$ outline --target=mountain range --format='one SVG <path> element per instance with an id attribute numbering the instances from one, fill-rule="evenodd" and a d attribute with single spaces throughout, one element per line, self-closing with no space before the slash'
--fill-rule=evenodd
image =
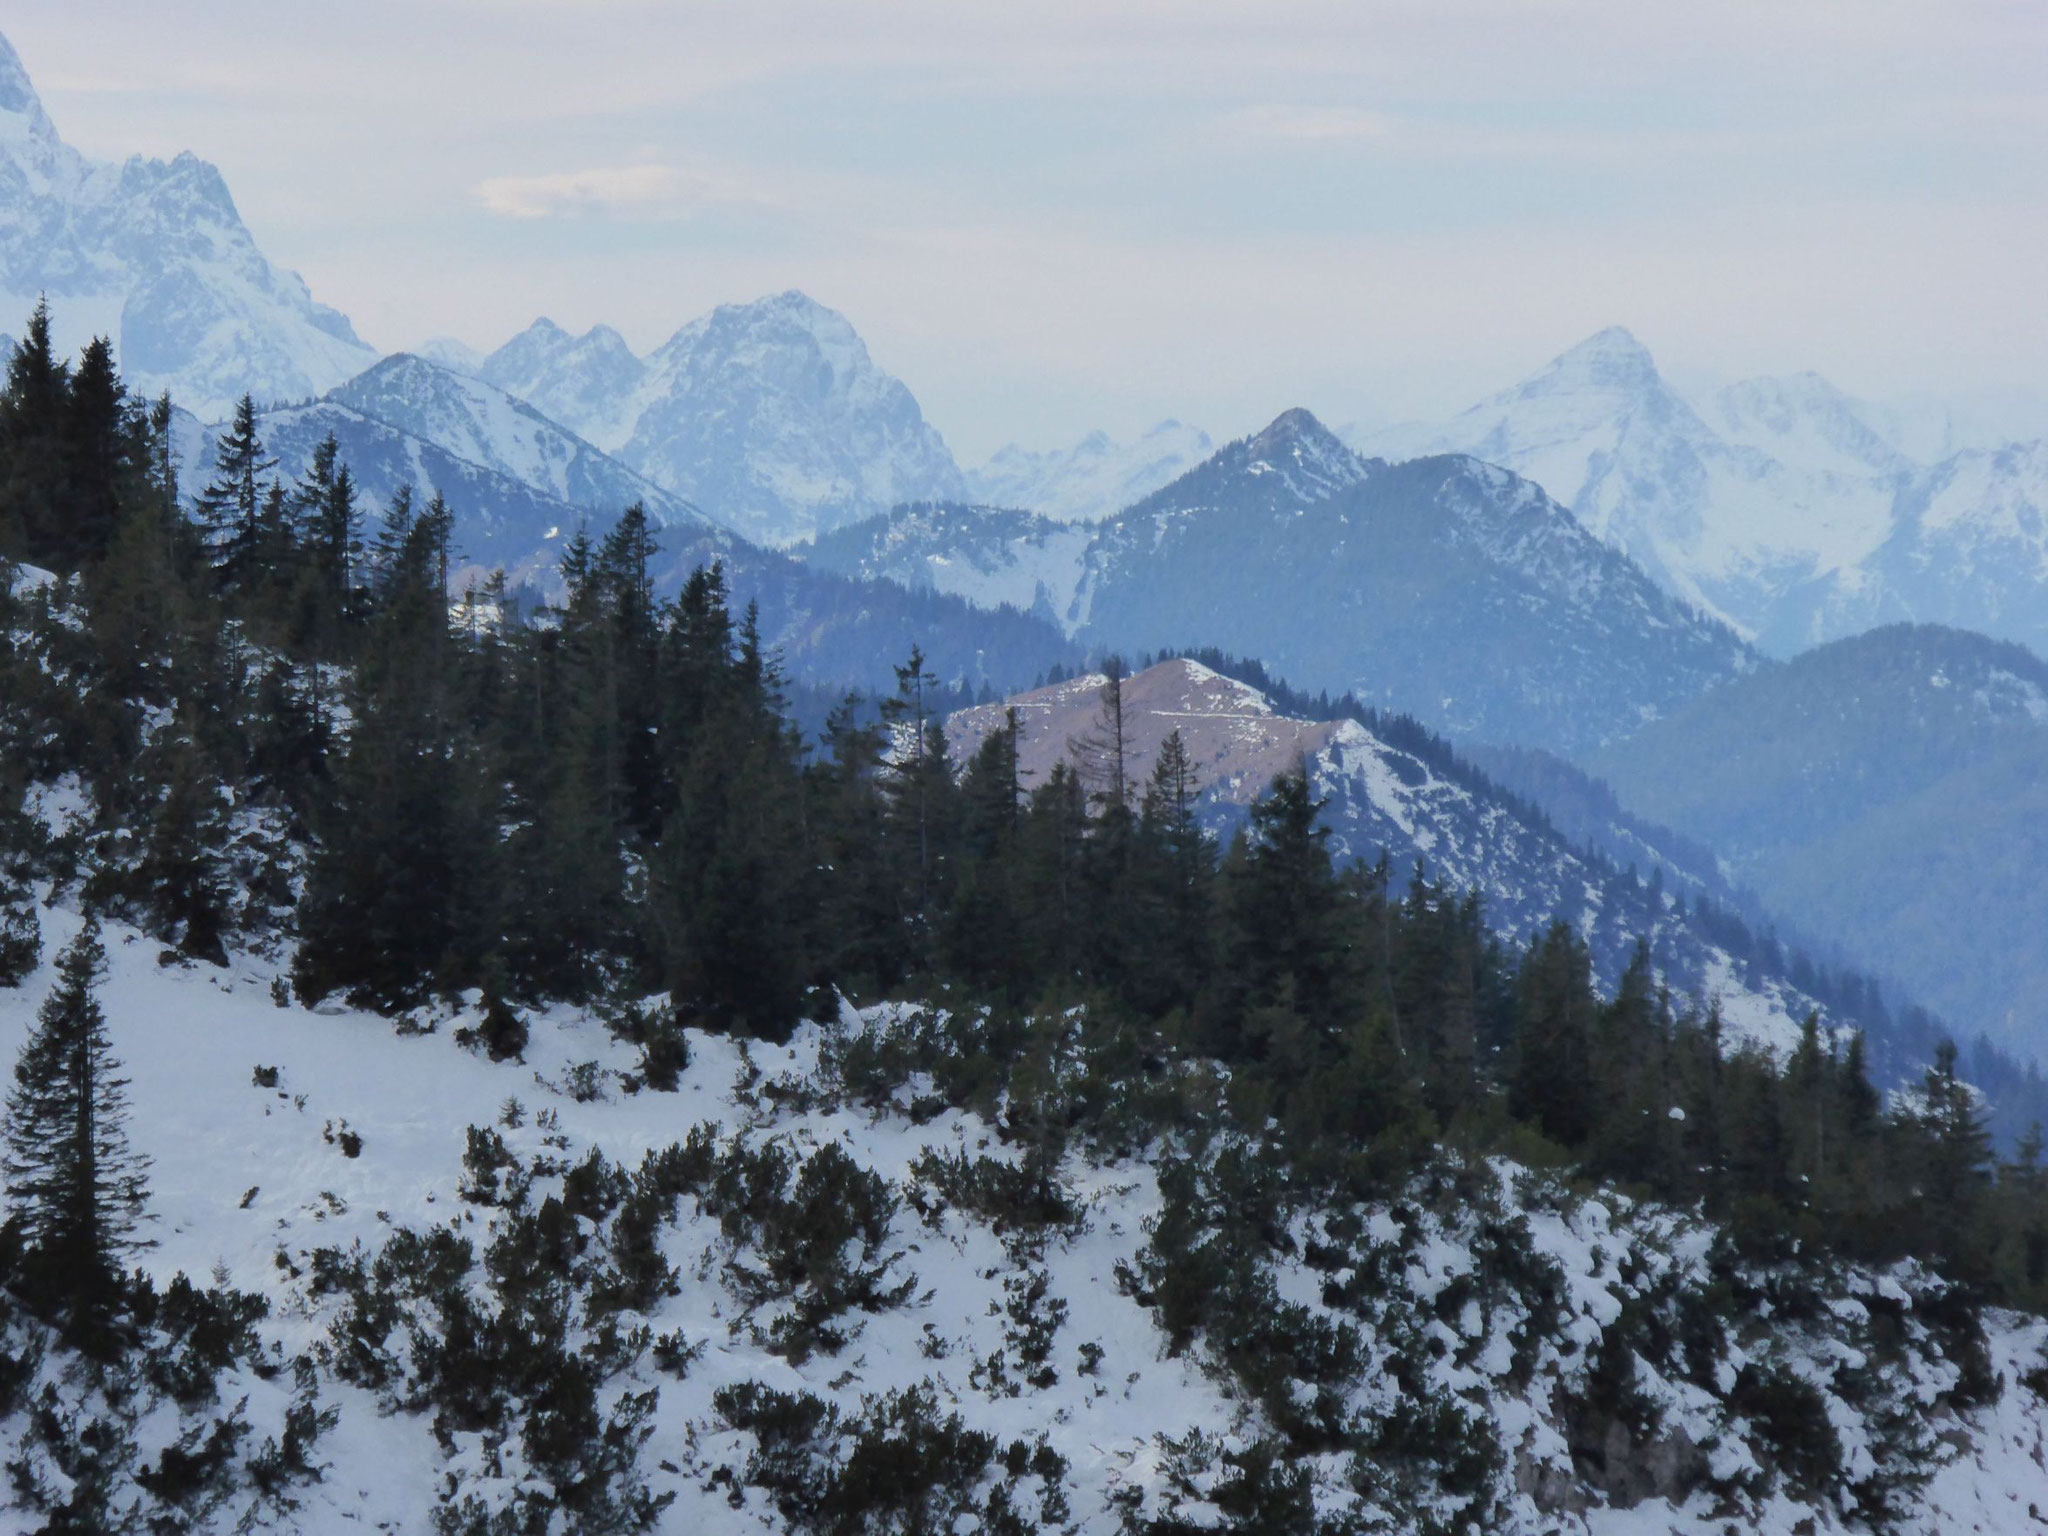
<path id="1" fill-rule="evenodd" d="M 783 545 L 901 502 L 962 496 L 965 486 L 950 452 L 905 385 L 875 366 L 863 341 L 842 315 L 793 290 L 749 304 L 724 305 L 690 323 L 643 360 L 617 332 L 601 325 L 575 338 L 543 318 L 481 361 L 479 376 L 534 404 L 653 482 L 703 507 L 720 522 L 761 544 Z"/>
<path id="2" fill-rule="evenodd" d="M 827 568 L 1020 604 L 1053 614 L 1085 646 L 1134 654 L 1201 643 L 1261 659 L 1299 684 L 1405 710 L 1458 737 L 1518 741 L 1573 753 L 1613 738 L 1757 662 L 1732 631 L 1667 594 L 1629 559 L 1591 535 L 1530 480 L 1457 454 L 1393 465 L 1355 453 L 1305 410 L 1291 410 L 1080 538 L 1072 527 L 1013 514 L 910 507 L 854 527 L 804 553 Z"/>
<path id="3" fill-rule="evenodd" d="M 377 357 L 342 314 L 315 301 L 298 275 L 274 267 L 258 249 L 216 167 L 187 152 L 167 161 L 135 156 L 118 165 L 90 161 L 62 140 L 12 46 L 0 36 L 0 313 L 15 323 L 46 295 L 60 343 L 69 351 L 96 333 L 114 340 L 128 383 L 147 395 L 167 390 L 201 416 L 221 414 L 244 391 L 268 400 L 304 399 L 355 374 Z"/>
<path id="4" fill-rule="evenodd" d="M 2048 474 L 2038 445 L 1957 441 L 1951 423 L 1931 432 L 1923 419 L 1852 398 L 1814 373 L 1744 380 L 1695 405 L 1664 379 L 1648 350 L 1624 328 L 1612 327 L 1576 345 L 1533 375 L 1443 422 L 1386 428 L 1356 437 L 1360 450 L 1398 459 L 1447 452 L 1469 453 L 1538 481 L 1595 534 L 1631 555 L 1672 592 L 1726 619 L 1770 654 L 1785 655 L 1891 621 L 1953 623 L 2047 649 Z"/>

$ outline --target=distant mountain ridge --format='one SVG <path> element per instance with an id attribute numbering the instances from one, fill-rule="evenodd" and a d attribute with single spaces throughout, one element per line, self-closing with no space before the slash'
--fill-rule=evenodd
<path id="1" fill-rule="evenodd" d="M 979 602 L 1051 603 L 1067 632 L 1089 648 L 1134 654 L 1199 644 L 1257 657 L 1298 683 L 1404 710 L 1462 738 L 1520 741 L 1572 754 L 1594 746 L 1756 664 L 1737 636 L 1669 595 L 1624 556 L 1592 537 L 1533 483 L 1468 457 L 1448 456 L 1395 466 L 1357 454 L 1306 411 L 1295 409 L 1077 539 L 1075 528 L 988 509 L 900 510 L 798 552 L 836 571 L 961 592 Z"/>
<path id="2" fill-rule="evenodd" d="M 2048 976 L 2048 903 L 2039 873 L 2048 866 L 2048 665 L 2023 647 L 1943 627 L 1894 625 L 1842 640 L 1732 682 L 1594 755 L 1590 763 L 1635 811 L 1708 843 L 1776 910 L 1798 913 L 1806 931 L 1875 961 L 1952 1020 L 2025 1050 L 2038 1047 Z"/>
<path id="3" fill-rule="evenodd" d="M 1467 452 L 1538 481 L 1597 535 L 1636 558 L 1669 590 L 1726 618 L 1767 652 L 1783 656 L 1891 621 L 1935 622 L 1972 627 L 2048 651 L 2048 474 L 2035 444 L 1957 446 L 1953 422 L 1855 400 L 1815 373 L 1748 379 L 1721 389 L 1696 408 L 1665 380 L 1647 349 L 1625 329 L 1613 326 L 1571 348 L 1533 375 L 1443 423 L 1405 425 L 1362 434 L 1358 447 L 1396 460 L 1443 452 Z"/>
<path id="4" fill-rule="evenodd" d="M 1112 515 L 1164 486 L 1208 456 L 1215 448 L 1207 433 L 1172 420 L 1160 421 L 1133 444 L 1119 444 L 1097 430 L 1069 449 L 1032 452 L 1012 443 L 965 476 L 971 499 L 992 506 L 1025 508 L 1059 522 L 1096 521 Z"/>
<path id="5" fill-rule="evenodd" d="M 686 326 L 644 359 L 634 354 L 620 333 L 601 325 L 576 338 L 543 318 L 483 360 L 479 376 L 530 403 L 649 479 L 757 543 L 783 545 L 907 501 L 961 499 L 966 487 L 949 449 L 903 384 L 877 367 L 846 317 L 793 290 L 746 304 L 723 305 Z"/>
<path id="6" fill-rule="evenodd" d="M 339 312 L 315 301 L 298 275 L 271 266 L 243 222 L 217 168 L 187 151 L 168 162 L 135 156 L 118 165 L 93 163 L 62 141 L 15 50 L 0 37 L 0 313 L 16 324 L 44 294 L 50 300 L 59 344 L 70 351 L 96 333 L 114 341 L 127 382 L 145 396 L 166 390 L 201 416 L 220 416 L 244 391 L 270 401 L 307 398 L 358 372 L 377 356 Z"/>

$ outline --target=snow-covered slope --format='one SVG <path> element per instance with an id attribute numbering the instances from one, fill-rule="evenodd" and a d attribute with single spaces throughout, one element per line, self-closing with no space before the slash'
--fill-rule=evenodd
<path id="1" fill-rule="evenodd" d="M 794 291 L 743 304 L 725 305 L 684 327 L 644 361 L 605 326 L 575 338 L 543 319 L 486 359 L 483 375 L 757 543 L 787 544 L 905 502 L 962 499 L 965 487 L 951 454 L 904 384 L 879 369 L 845 317 Z"/>
<path id="2" fill-rule="evenodd" d="M 151 1274 L 183 1273 L 258 1294 L 263 1368 L 221 1381 L 260 1436 L 297 1403 L 310 1409 L 303 1470 L 183 1513 L 180 1530 L 428 1535 L 561 1493 L 557 1455 L 579 1409 L 500 1381 L 502 1424 L 436 1408 L 439 1355 L 463 1348 L 462 1326 L 523 1305 L 581 1360 L 604 1446 L 579 1449 L 585 1503 L 645 1511 L 628 1526 L 666 1533 L 791 1531 L 777 1500 L 868 1457 L 839 1495 L 892 1529 L 1033 1530 L 1225 1529 L 1264 1489 L 1256 1453 L 1278 1443 L 1270 1411 L 1227 1368 L 1238 1341 L 1197 1336 L 1173 1349 L 1149 1287 L 1159 1215 L 1220 1197 L 1205 1158 L 1170 1159 L 1071 1147 L 1053 1169 L 1067 1215 L 1032 1228 L 1003 1223 L 959 1171 L 1016 1169 L 1023 1155 L 1006 1108 L 949 1105 L 923 1065 L 954 1023 L 938 1011 L 889 1005 L 840 1017 L 773 1048 L 688 1032 L 689 1060 L 672 1093 L 639 1083 L 636 1055 L 592 1016 L 562 1008 L 532 1017 L 525 1059 L 494 1065 L 453 1038 L 476 1012 L 391 1021 L 277 1001 L 271 961 L 243 955 L 225 972 L 160 966 L 155 945 L 116 925 L 102 1001 L 131 1080 L 133 1144 L 152 1159 Z M 1990 1312 L 1973 1380 L 1941 1284 L 1910 1265 L 1832 1270 L 1821 1292 L 1734 1264 L 1697 1217 L 1565 1186 L 1500 1159 L 1471 1165 L 1448 1187 L 1290 1210 L 1232 1262 L 1266 1295 L 1275 1338 L 1325 1341 L 1325 1354 L 1298 1357 L 1300 1401 L 1385 1430 L 1387 1455 L 1370 1465 L 1297 1451 L 1267 1474 L 1305 1480 L 1299 1498 L 1349 1529 L 1483 1528 L 1520 1536 L 1852 1530 L 1843 1504 L 1879 1500 L 1904 1536 L 2032 1531 L 2047 1410 L 2028 1384 L 2048 1335 L 2037 1320 Z M 771 1347 L 806 1287 L 764 1268 L 770 1233 L 727 1199 L 727 1176 L 776 1168 L 777 1199 L 796 1169 L 832 1169 L 854 1194 L 878 1196 L 879 1230 L 852 1236 L 839 1263 L 876 1267 L 880 1294 L 831 1318 L 843 1337 L 807 1353 Z M 81 1405 L 134 1441 L 139 1468 L 234 1401 L 106 1400 L 55 1358 L 24 1364 L 59 1412 Z M 16 1413 L 0 1450 L 22 1470 L 0 1507 L 26 1530 L 31 1473 L 62 1495 L 63 1436 Z M 1757 1387 L 1794 1382 L 1836 1455 L 1804 1461 Z M 20 989 L 0 991 L 0 1052 L 12 1059 L 53 976 L 47 965 Z M 620 1201 L 674 1184 L 637 1247 Z M 521 1289 L 554 1272 L 530 1247 L 549 1233 L 572 1257 L 556 1290 Z M 1619 1352 L 1631 1421 L 1604 1394 L 1599 1362 Z M 601 1304 L 628 1259 L 657 1283 Z M 42 914 L 50 946 L 69 940 L 79 919 L 57 907 Z"/>
<path id="3" fill-rule="evenodd" d="M 303 399 L 359 371 L 376 356 L 339 312 L 315 302 L 297 275 L 271 266 L 258 249 L 216 167 L 187 152 L 168 162 L 135 156 L 119 165 L 92 163 L 62 141 L 12 47 L 0 37 L 0 315 L 12 323 L 47 294 L 59 343 L 70 350 L 94 333 L 114 340 L 128 385 L 146 396 L 165 389 L 201 415 L 218 416 L 245 390 L 264 400 Z"/>
<path id="4" fill-rule="evenodd" d="M 1215 449 L 1207 433 L 1169 419 L 1154 426 L 1133 444 L 1118 444 L 1098 430 L 1067 450 L 1030 451 L 1012 443 L 966 475 L 968 492 L 974 500 L 994 506 L 1025 508 L 1060 521 L 1091 521 L 1105 518 L 1151 494 L 1206 458 Z"/>
<path id="5" fill-rule="evenodd" d="M 695 515 L 682 500 L 658 488 L 523 401 L 479 379 L 468 377 L 409 354 L 396 354 L 330 392 L 326 399 L 377 419 L 439 447 L 459 459 L 517 481 L 569 505 L 597 513 L 616 513 L 638 501 L 662 521 L 692 521 Z"/>
<path id="6" fill-rule="evenodd" d="M 544 316 L 481 361 L 478 376 L 534 405 L 543 413 L 608 451 L 617 451 L 630 436 L 638 411 L 644 407 L 642 392 L 648 370 L 618 332 L 607 326 L 597 326 L 574 338 Z"/>
<path id="7" fill-rule="evenodd" d="M 1032 513 L 993 507 L 918 502 L 821 534 L 812 544 L 795 547 L 791 552 L 815 567 L 866 580 L 882 579 L 957 595 L 981 608 L 1009 605 L 1067 627 L 1094 529 Z"/>

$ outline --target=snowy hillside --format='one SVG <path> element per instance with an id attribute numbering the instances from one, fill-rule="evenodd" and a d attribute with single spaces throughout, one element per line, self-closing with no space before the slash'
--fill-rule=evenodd
<path id="1" fill-rule="evenodd" d="M 814 567 L 865 580 L 881 579 L 952 594 L 985 609 L 1009 605 L 1071 630 L 1072 605 L 1094 529 L 1031 513 L 992 507 L 924 503 L 907 505 L 821 535 L 811 544 L 793 548 L 792 553 Z"/>
<path id="2" fill-rule="evenodd" d="M 1348 1527 L 1582 1533 L 1845 1531 L 1882 1512 L 1901 1533 L 2029 1531 L 2048 1416 L 2031 1386 L 2048 1332 L 2036 1321 L 1990 1312 L 1978 1354 L 1938 1282 L 1913 1266 L 1841 1269 L 1818 1294 L 1765 1267 L 1729 1266 L 1698 1218 L 1568 1188 L 1499 1159 L 1380 1201 L 1283 1207 L 1264 1237 L 1220 1214 L 1232 1275 L 1265 1310 L 1264 1337 L 1182 1334 L 1159 1294 L 1173 1274 L 1180 1227 L 1233 1178 L 1231 1144 L 1189 1157 L 1076 1144 L 1053 1167 L 1054 1206 L 1020 1223 L 998 1193 L 1029 1160 L 1014 1098 L 977 1103 L 930 1069 L 930 1048 L 965 1020 L 891 1006 L 851 1013 L 775 1047 L 693 1033 L 673 1092 L 648 1088 L 632 1051 L 590 1015 L 561 1008 L 533 1018 L 525 1059 L 494 1065 L 453 1038 L 475 1015 L 417 1016 L 408 1034 L 373 1016 L 279 1004 L 267 961 L 245 956 L 224 972 L 160 966 L 152 943 L 115 927 L 103 1004 L 133 1087 L 132 1142 L 152 1159 L 151 1274 L 184 1273 L 261 1296 L 257 1335 L 271 1368 L 230 1372 L 218 1387 L 263 1434 L 309 1404 L 301 1473 L 241 1484 L 186 1511 L 181 1530 L 429 1533 L 576 1498 L 588 1529 L 807 1531 L 777 1513 L 816 1498 L 866 1512 L 867 1529 L 1264 1530 L 1308 1502 Z M 583 1352 L 609 1452 L 581 1483 L 564 1482 L 563 1436 L 587 1410 L 519 1396 L 469 1422 L 444 1371 L 474 1345 L 455 1330 L 521 1307 L 567 1330 L 553 1347 Z M 32 1383 L 132 1438 L 144 1467 L 223 1410 L 149 1388 L 121 1404 L 90 1397 L 54 1355 Z M 851 1223 L 846 1251 L 791 1281 L 773 1209 L 831 1181 Z M 72 1454 L 20 1415 L 5 1420 L 15 1518 L 34 1519 L 29 1490 Z M 579 1254 L 549 1301 L 518 1278 L 557 1225 Z M 0 994 L 0 1051 L 14 1055 L 52 973 Z M 1287 1439 L 1338 1417 L 1379 1450 L 1286 1453 Z M 114 1483 L 115 1500 L 172 1509 L 161 1476 Z M 1252 1359 L 1291 1360 L 1294 1398 L 1261 1386 Z M 51 943 L 71 938 L 75 917 L 45 910 Z M 724 1181 L 744 1175 L 761 1191 L 736 1208 Z M 865 1301 L 823 1301 L 825 1285 L 852 1282 Z M 428 1256 L 445 1278 L 405 1277 Z"/>
<path id="3" fill-rule="evenodd" d="M 968 492 L 974 500 L 994 506 L 1025 508 L 1059 521 L 1094 521 L 1103 519 L 1148 496 L 1209 456 L 1215 449 L 1207 433 L 1172 420 L 1160 422 L 1131 444 L 1118 444 L 1098 430 L 1067 450 L 1030 451 L 1012 443 L 966 475 Z"/>
<path id="4" fill-rule="evenodd" d="M 363 369 L 375 356 L 340 313 L 314 301 L 298 275 L 272 267 L 257 247 L 216 168 L 188 152 L 168 162 L 135 156 L 120 165 L 92 163 L 62 141 L 13 48 L 0 37 L 0 314 L 14 324 L 47 294 L 59 344 L 70 352 L 97 333 L 113 339 L 128 383 L 145 397 L 166 389 L 202 416 L 222 415 L 245 390 L 265 400 L 304 399 Z"/>
<path id="5" fill-rule="evenodd" d="M 879 369 L 846 318 L 799 293 L 789 292 L 744 304 L 725 305 L 684 327 L 644 360 L 635 356 L 616 332 L 602 326 L 575 338 L 543 319 L 485 359 L 482 375 L 618 457 L 639 472 L 759 544 L 784 545 L 905 502 L 962 498 L 965 486 L 946 446 L 903 384 Z"/>

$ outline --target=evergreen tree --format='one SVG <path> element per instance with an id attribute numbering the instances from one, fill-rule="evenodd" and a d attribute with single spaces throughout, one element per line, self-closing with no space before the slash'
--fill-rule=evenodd
<path id="1" fill-rule="evenodd" d="M 72 377 L 66 407 L 62 449 L 66 514 L 63 528 L 50 531 L 51 555 L 61 568 L 71 569 L 97 562 L 111 544 L 127 510 L 146 500 L 148 441 L 146 422 L 130 401 L 117 372 L 110 343 L 101 336 L 88 344 Z"/>
<path id="2" fill-rule="evenodd" d="M 58 960 L 59 978 L 18 1058 L 5 1119 L 6 1181 L 33 1294 L 79 1330 L 89 1332 L 118 1297 L 124 1258 L 145 1245 L 137 1235 L 146 1200 L 145 1160 L 129 1148 L 124 1124 L 127 1080 L 121 1078 L 95 992 L 105 973 L 105 955 L 96 919 L 88 924 Z"/>
<path id="3" fill-rule="evenodd" d="M 65 472 L 70 390 L 69 367 L 55 354 L 47 301 L 39 300 L 7 365 L 5 390 L 0 393 L 0 539 L 15 556 L 27 562 L 56 565 L 66 544 L 67 503 Z"/>
<path id="4" fill-rule="evenodd" d="M 234 589 L 254 573 L 263 551 L 265 492 L 262 478 L 275 467 L 275 461 L 266 457 L 257 429 L 253 401 L 247 393 L 238 401 L 232 424 L 216 443 L 213 478 L 198 499 L 198 512 L 208 558 L 222 586 Z"/>
<path id="5" fill-rule="evenodd" d="M 1595 1001 L 1591 980 L 1591 955 L 1573 927 L 1560 921 L 1530 947 L 1520 980 L 1514 1071 L 1509 1100 L 1512 1112 L 1538 1125 L 1547 1137 L 1569 1149 L 1582 1146 L 1595 1125 L 1591 1050 Z"/>
<path id="6" fill-rule="evenodd" d="M 0 855 L 0 987 L 16 987 L 33 972 L 41 957 L 40 926 L 33 894 L 26 882 L 12 872 L 4 855 Z"/>

